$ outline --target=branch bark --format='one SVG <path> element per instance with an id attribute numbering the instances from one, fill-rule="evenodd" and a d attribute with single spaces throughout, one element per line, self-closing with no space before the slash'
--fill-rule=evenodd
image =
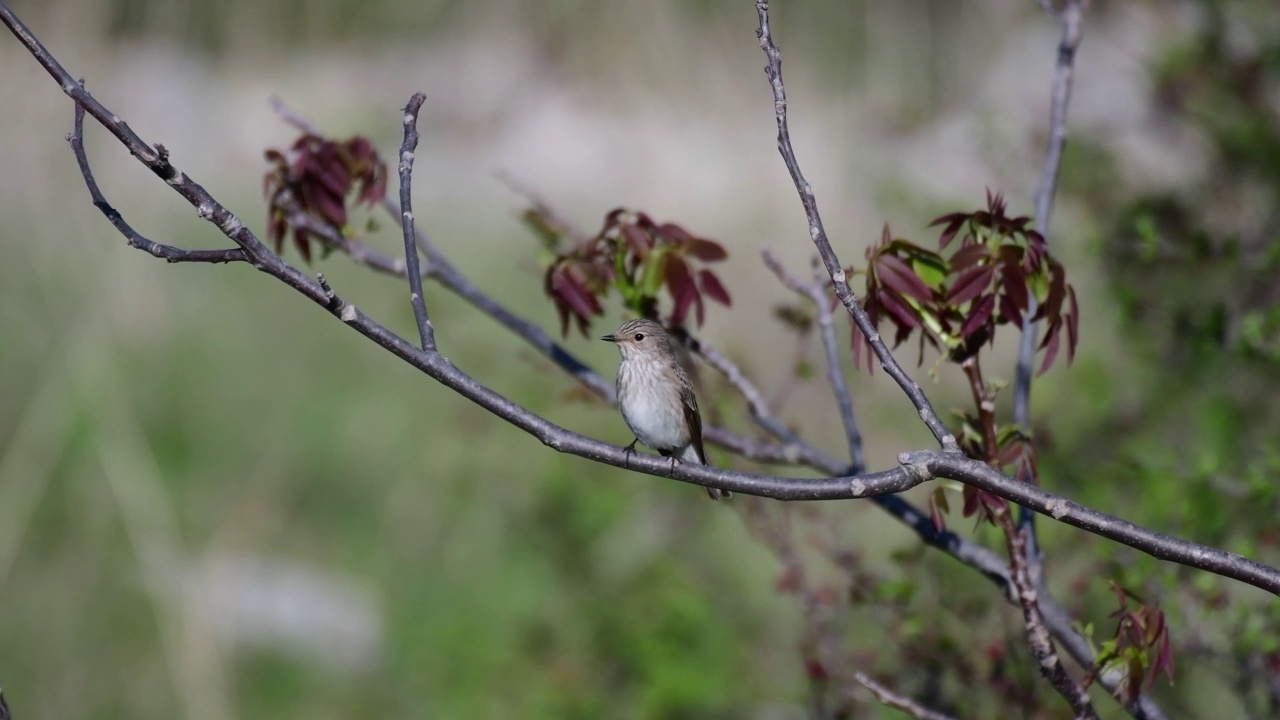
<path id="1" fill-rule="evenodd" d="M 835 293 L 866 337 L 882 367 L 898 384 L 918 411 L 920 417 L 945 452 L 960 453 L 956 438 L 942 422 L 918 384 L 908 376 L 889 350 L 871 320 L 854 295 L 847 281 L 846 274 L 831 246 L 824 229 L 812 189 L 799 167 L 790 138 L 787 116 L 787 101 L 782 75 L 780 54 L 770 35 L 768 0 L 756 0 L 759 43 L 768 60 L 765 70 L 773 92 L 776 124 L 778 128 L 778 148 L 799 195 L 809 224 L 809 234 L 834 285 Z"/>
<path id="2" fill-rule="evenodd" d="M 412 170 L 419 137 L 417 129 L 417 120 L 420 109 L 425 100 L 425 95 L 419 92 L 412 96 L 405 107 L 403 116 L 404 136 L 399 156 L 398 169 L 400 183 L 401 221 L 404 245 L 406 273 L 410 287 L 410 301 L 419 333 L 422 350 L 433 352 L 436 348 L 433 328 L 425 304 L 423 295 L 415 228 L 415 218 L 412 211 L 411 188 Z"/>

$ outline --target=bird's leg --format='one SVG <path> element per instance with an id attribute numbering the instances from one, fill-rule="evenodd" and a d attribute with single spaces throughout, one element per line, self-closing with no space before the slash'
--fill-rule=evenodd
<path id="1" fill-rule="evenodd" d="M 635 451 L 635 447 L 638 441 L 638 438 L 633 438 L 633 441 L 625 447 L 624 464 L 624 468 L 629 469 L 629 463 L 630 457 Z"/>
<path id="2" fill-rule="evenodd" d="M 662 450 L 658 450 L 660 455 L 669 459 L 670 464 L 669 469 L 669 473 L 673 473 L 676 460 L 675 454 L 668 450 Z"/>

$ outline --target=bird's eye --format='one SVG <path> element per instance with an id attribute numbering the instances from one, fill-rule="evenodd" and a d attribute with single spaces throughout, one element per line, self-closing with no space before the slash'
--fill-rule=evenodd
<path id="1" fill-rule="evenodd" d="M 638 342 L 643 340 L 645 336 L 644 335 L 643 333 L 638 333 L 634 335 L 634 340 Z"/>

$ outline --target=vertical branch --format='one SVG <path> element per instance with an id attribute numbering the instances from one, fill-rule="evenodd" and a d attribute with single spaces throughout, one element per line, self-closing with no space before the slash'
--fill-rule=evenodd
<path id="1" fill-rule="evenodd" d="M 1054 10 L 1048 0 L 1038 0 L 1048 13 L 1060 22 L 1062 26 L 1052 90 L 1050 132 L 1043 171 L 1035 198 L 1035 229 L 1047 240 L 1049 236 L 1049 225 L 1067 132 L 1066 120 L 1074 73 L 1074 59 L 1082 36 L 1081 29 L 1082 16 L 1086 0 L 1066 0 L 1061 10 Z M 1038 322 L 1030 322 L 1025 325 L 1020 343 L 1016 369 L 1014 404 L 1014 422 L 1026 429 L 1030 429 L 1030 398 L 1034 356 L 1038 330 Z M 1034 527 L 1035 513 L 1020 507 L 1019 524 L 1029 530 L 1028 542 L 1032 556 L 1038 559 L 1039 553 Z M 1033 316 L 1036 311 L 1036 298 L 1031 296 L 1027 316 Z M 1019 477 L 1023 481 L 1034 482 L 1034 477 Z"/>
<path id="2" fill-rule="evenodd" d="M 825 292 L 826 278 L 821 272 L 819 261 L 815 257 L 814 262 L 815 281 L 808 289 L 809 296 L 814 305 L 817 316 L 817 320 L 826 356 L 827 376 L 837 403 L 845 433 L 852 466 L 860 473 L 865 467 L 862 438 L 855 417 L 850 393 L 840 367 L 839 352 L 831 309 Z"/>
<path id="3" fill-rule="evenodd" d="M 1068 675 L 1054 647 L 1051 636 L 1039 606 L 1038 589 L 1032 578 L 1028 561 L 1027 535 L 1016 524 L 1008 506 L 1006 505 L 995 511 L 995 521 L 1005 534 L 1010 560 L 1010 575 L 1017 593 L 1018 603 L 1022 611 L 1028 645 L 1042 674 L 1071 707 L 1075 718 L 1096 720 L 1097 716 L 1087 692 Z"/>
<path id="4" fill-rule="evenodd" d="M 857 425 L 848 388 L 840 370 L 839 353 L 831 310 L 825 292 L 826 279 L 816 258 L 814 262 L 815 280 L 807 285 L 790 273 L 772 253 L 766 250 L 762 254 L 763 262 L 787 288 L 805 298 L 814 305 L 817 323 L 825 351 L 828 378 L 840 412 L 852 463 L 851 470 L 860 473 L 865 466 L 861 435 Z"/>
<path id="5" fill-rule="evenodd" d="M 924 423 L 932 433 L 944 452 L 960 453 L 955 437 L 940 419 L 919 385 L 909 377 L 893 356 L 850 288 L 845 272 L 826 235 L 811 186 L 800 170 L 789 135 L 786 94 L 782 74 L 780 53 L 770 34 L 768 0 L 756 0 L 759 43 L 768 60 L 765 71 L 773 92 L 775 116 L 778 132 L 778 148 L 799 195 L 809 224 L 809 234 L 834 285 L 835 293 L 866 337 L 886 374 L 890 375 L 909 398 Z"/>
<path id="6" fill-rule="evenodd" d="M 419 333 L 422 349 L 431 352 L 436 350 L 434 331 L 424 302 L 414 219 L 411 203 L 411 180 L 414 156 L 419 139 L 417 128 L 418 114 L 425 100 L 424 94 L 420 92 L 412 96 L 405 107 L 403 117 L 404 137 L 400 152 L 398 166 L 400 186 L 401 222 L 404 240 L 406 271 L 411 291 L 410 299 Z"/>

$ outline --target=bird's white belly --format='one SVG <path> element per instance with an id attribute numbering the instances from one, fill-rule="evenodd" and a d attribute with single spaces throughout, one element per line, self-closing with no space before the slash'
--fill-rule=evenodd
<path id="1" fill-rule="evenodd" d="M 646 445 L 654 449 L 671 450 L 683 447 L 689 440 L 681 403 L 664 393 L 644 393 L 623 406 L 622 413 L 627 424 L 637 438 Z"/>

